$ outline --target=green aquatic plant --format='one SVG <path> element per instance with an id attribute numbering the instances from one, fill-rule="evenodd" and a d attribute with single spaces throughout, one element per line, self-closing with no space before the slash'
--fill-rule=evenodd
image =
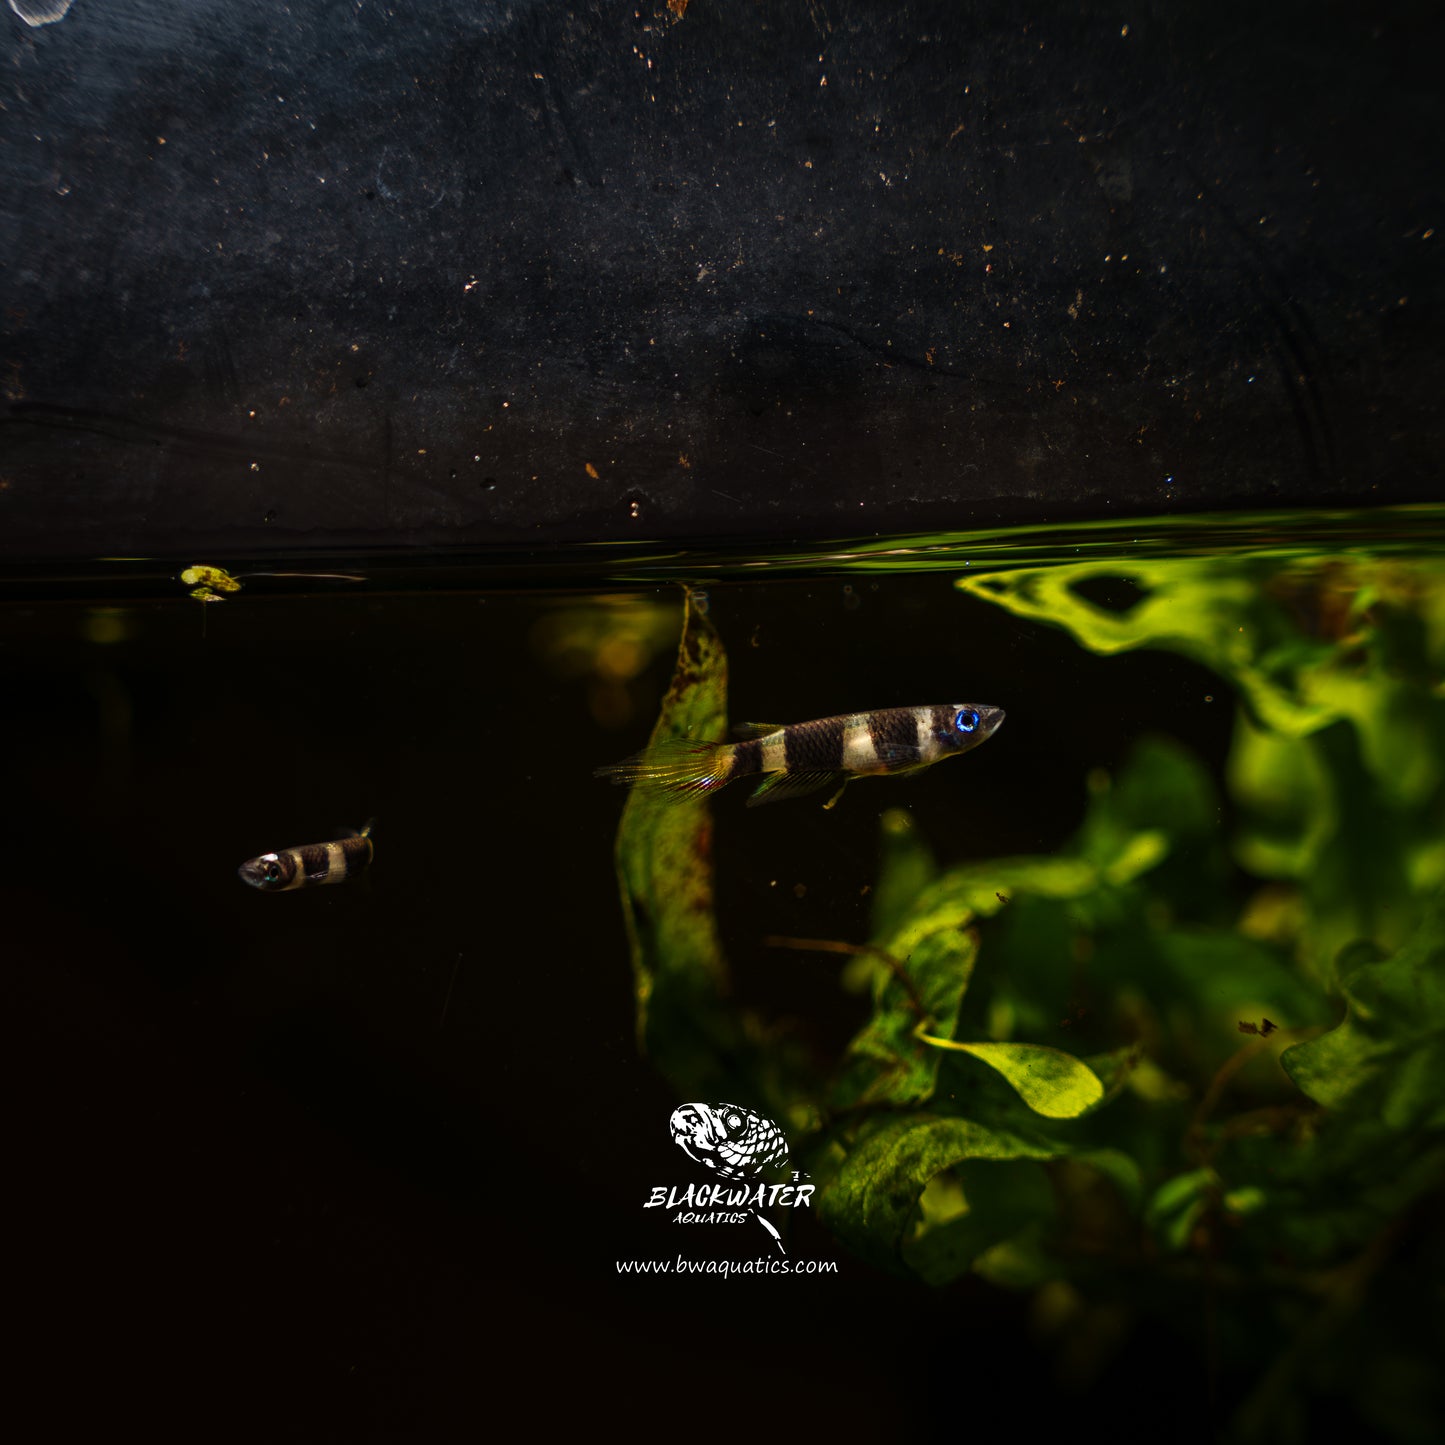
<path id="1" fill-rule="evenodd" d="M 1343 553 L 1329 557 L 1217 556 L 1104 561 L 1031 568 L 960 578 L 959 589 L 1029 620 L 1065 630 L 1087 649 L 1105 656 L 1145 648 L 1166 649 L 1202 663 L 1235 689 L 1241 705 L 1227 770 L 1230 798 L 1242 821 L 1232 846 L 1238 862 L 1254 877 L 1287 885 L 1297 902 L 1291 916 L 1298 959 L 1328 988 L 1337 984 L 1333 961 L 1343 947 L 1361 937 L 1394 948 L 1419 924 L 1425 900 L 1445 879 L 1445 563 L 1372 559 Z M 1129 596 L 1105 598 L 1098 590 L 1122 585 Z"/>
<path id="2" fill-rule="evenodd" d="M 1238 1439 L 1303 1437 L 1306 1395 L 1340 1396 L 1369 1428 L 1402 1440 L 1432 1438 L 1441 1402 L 1431 1361 L 1445 1352 L 1445 1325 L 1419 1296 L 1419 1271 L 1445 1264 L 1436 1220 L 1445 1182 L 1445 685 L 1445 570 L 1389 562 L 1185 558 L 1017 570 L 967 579 L 965 589 L 1106 654 L 1147 646 L 1178 652 L 1212 668 L 1240 701 L 1223 787 L 1188 749 L 1168 737 L 1141 737 L 1115 773 L 1091 773 L 1085 818 L 1058 853 L 940 867 L 904 811 L 885 813 L 868 938 L 771 941 L 844 956 L 841 984 L 867 994 L 868 1017 L 826 1074 L 799 1068 L 779 1032 L 731 1007 L 716 924 L 707 805 L 662 808 L 630 799 L 617 846 L 638 983 L 639 1028 L 648 1053 L 685 1096 L 722 1080 L 789 1119 L 794 1156 L 815 1178 L 819 1216 L 853 1255 L 879 1269 L 940 1287 L 969 1275 L 1034 1294 L 1040 1328 L 1064 1356 L 1097 1359 L 1097 1339 L 1154 1319 L 1207 1340 L 1207 1376 L 1244 1380 L 1230 1428 Z M 654 737 L 723 735 L 726 661 L 713 629 L 689 606 L 677 671 Z M 1124 574 L 1133 591 L 1103 599 L 1097 584 Z"/>
<path id="3" fill-rule="evenodd" d="M 712 816 L 705 798 L 659 801 L 633 789 L 624 807 L 616 841 L 615 857 L 632 967 L 639 1050 L 688 1098 L 751 1097 L 795 1124 L 805 1122 L 799 1089 L 781 1083 L 793 1057 L 785 1041 L 769 1041 L 758 1019 L 729 1007 L 730 977 L 716 921 Z M 687 739 L 719 739 L 727 733 L 727 664 L 725 650 L 697 595 L 687 592 L 675 669 L 647 746 Z"/>

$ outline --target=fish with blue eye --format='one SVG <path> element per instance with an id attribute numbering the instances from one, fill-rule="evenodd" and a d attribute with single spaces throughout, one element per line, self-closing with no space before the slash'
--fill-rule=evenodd
<path id="1" fill-rule="evenodd" d="M 783 726 L 748 723 L 733 729 L 739 741 L 728 743 L 684 740 L 659 743 L 627 759 L 595 770 L 595 775 L 675 799 L 704 796 L 742 777 L 762 777 L 747 806 L 834 788 L 825 808 L 834 806 L 849 781 L 864 776 L 911 774 L 983 744 L 1002 724 L 1006 714 L 998 707 L 982 704 L 954 703 L 874 710 Z"/>

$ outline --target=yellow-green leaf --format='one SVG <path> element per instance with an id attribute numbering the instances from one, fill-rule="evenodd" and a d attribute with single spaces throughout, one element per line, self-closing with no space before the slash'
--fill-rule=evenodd
<path id="1" fill-rule="evenodd" d="M 1097 1075 L 1078 1058 L 1048 1046 L 1024 1043 L 964 1043 L 919 1033 L 918 1038 L 934 1047 L 968 1053 L 990 1066 L 1003 1076 L 1029 1108 L 1045 1117 L 1057 1119 L 1077 1118 L 1103 1099 L 1104 1087 Z"/>

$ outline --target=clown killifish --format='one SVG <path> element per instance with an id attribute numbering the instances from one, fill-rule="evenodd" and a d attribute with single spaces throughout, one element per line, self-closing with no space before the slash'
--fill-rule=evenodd
<path id="1" fill-rule="evenodd" d="M 595 776 L 680 798 L 709 794 L 737 778 L 766 775 L 747 803 L 752 806 L 833 786 L 836 790 L 825 807 L 832 807 L 848 782 L 858 776 L 912 773 L 978 746 L 996 731 L 1006 717 L 1002 709 L 982 704 L 954 704 L 893 708 L 833 717 L 791 725 L 743 724 L 733 730 L 743 741 L 722 743 L 683 740 L 658 744 L 620 762 L 596 769 Z"/>
<path id="2" fill-rule="evenodd" d="M 243 881 L 263 891 L 282 891 L 341 882 L 362 872 L 372 860 L 373 848 L 370 835 L 375 820 L 371 820 L 359 831 L 330 842 L 293 848 L 261 855 L 242 864 L 237 872 Z"/>

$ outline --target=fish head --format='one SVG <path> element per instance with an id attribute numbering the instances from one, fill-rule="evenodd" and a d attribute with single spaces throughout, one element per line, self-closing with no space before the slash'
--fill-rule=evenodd
<path id="1" fill-rule="evenodd" d="M 670 1131 L 675 1142 L 689 1157 L 726 1178 L 742 1178 L 759 1174 L 763 1169 L 785 1165 L 789 1154 L 786 1141 L 777 1125 L 749 1108 L 728 1104 L 709 1104 L 696 1102 L 679 1106 L 670 1117 Z"/>
<path id="2" fill-rule="evenodd" d="M 691 1158 L 715 1168 L 716 1150 L 729 1139 L 728 1123 L 719 1109 L 705 1103 L 689 1103 L 674 1109 L 669 1125 L 673 1139 Z M 734 1119 L 734 1127 L 746 1130 L 740 1119 Z"/>
<path id="3" fill-rule="evenodd" d="M 244 882 L 265 892 L 281 888 L 286 881 L 285 871 L 277 853 L 268 853 L 246 861 L 238 868 L 238 874 Z"/>
<path id="4" fill-rule="evenodd" d="M 1002 724 L 1006 715 L 1001 708 L 985 704 L 958 703 L 947 705 L 945 724 L 940 730 L 940 738 L 951 751 L 964 752 L 976 747 L 988 739 Z"/>

